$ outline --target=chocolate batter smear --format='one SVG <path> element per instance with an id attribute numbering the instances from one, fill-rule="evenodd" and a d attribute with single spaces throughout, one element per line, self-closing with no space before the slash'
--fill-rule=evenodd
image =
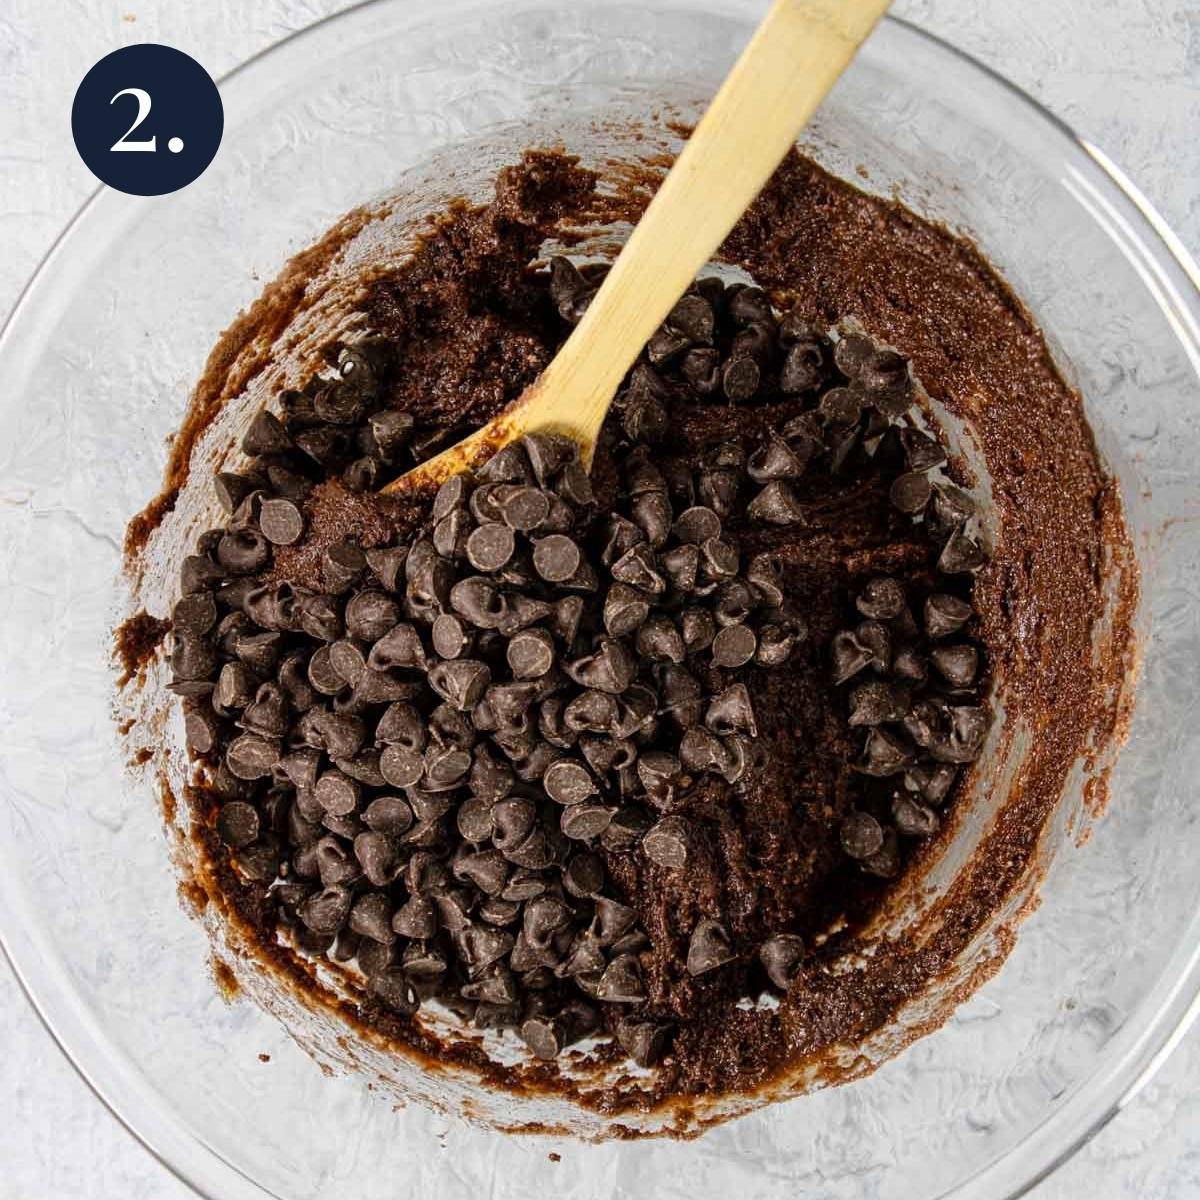
<path id="1" fill-rule="evenodd" d="M 358 1018 L 425 1052 L 436 1052 L 415 1014 L 435 998 L 478 1026 L 513 1029 L 546 1063 L 587 1037 L 655 1072 L 651 1086 L 614 1086 L 584 1101 L 613 1114 L 679 1097 L 754 1090 L 836 1045 L 857 1043 L 935 980 L 1020 882 L 1071 768 L 1085 749 L 1115 732 L 1112 693 L 1129 663 L 1134 580 L 1126 573 L 1110 660 L 1094 664 L 1090 644 L 1106 600 L 1102 565 L 1128 558 L 1119 509 L 1076 396 L 1062 383 L 1031 320 L 974 249 L 901 208 L 863 195 L 793 154 L 722 248 L 761 288 L 702 277 L 675 308 L 623 386 L 588 479 L 566 443 L 536 437 L 441 490 L 431 505 L 379 499 L 377 488 L 495 414 L 533 381 L 586 309 L 606 267 L 536 260 L 546 239 L 603 211 L 595 175 L 561 152 L 533 151 L 499 174 L 493 203 L 444 213 L 404 267 L 372 283 L 363 307 L 370 337 L 330 349 L 330 368 L 256 417 L 243 444 L 252 466 L 214 481 L 227 516 L 185 562 L 171 660 L 201 781 L 194 803 L 223 897 L 277 958 L 280 942 L 348 966 L 363 983 Z M 1023 780 L 921 940 L 888 942 L 846 967 L 894 882 L 932 840 L 967 783 L 991 727 L 993 689 L 1002 691 L 1007 719 L 1035 733 Z M 990 511 L 921 410 L 916 383 L 977 433 L 990 474 Z M 542 1085 L 570 1086 L 543 1068 Z"/>

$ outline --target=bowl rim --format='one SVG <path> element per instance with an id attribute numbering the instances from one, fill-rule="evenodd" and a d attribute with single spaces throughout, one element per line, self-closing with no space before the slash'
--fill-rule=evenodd
<path id="1" fill-rule="evenodd" d="M 997 70 L 913 21 L 888 13 L 884 23 L 982 77 L 1049 130 L 1073 159 L 1075 192 L 1087 192 L 1087 206 L 1131 260 L 1166 310 L 1195 371 L 1200 376 L 1200 268 L 1182 241 L 1141 190 L 1103 150 Z M 1147 1085 L 1200 1015 L 1200 915 L 1190 923 L 1191 945 L 1156 1012 L 1125 1053 L 1105 1068 L 1102 1064 L 1057 1110 L 1013 1144 L 941 1194 L 945 1198 L 979 1187 L 983 1195 L 1012 1199 L 1026 1194 L 1082 1148 Z M 174 1177 L 206 1200 L 225 1200 L 231 1193 L 271 1200 L 279 1198 L 199 1139 L 165 1106 L 144 1105 L 138 1113 L 126 1093 L 119 1099 L 92 1068 L 107 1039 L 85 1018 L 68 1034 L 54 1014 L 56 988 L 38 986 L 23 964 L 37 957 L 34 942 L 16 921 L 0 927 L 0 947 L 26 1000 L 59 1050 L 97 1099 L 129 1134 Z M 52 268 L 111 188 L 101 185 L 92 190 L 43 255 L 0 326 L 0 362 L 12 354 L 20 322 L 42 292 Z M 301 44 L 333 24 L 353 20 L 394 0 L 360 0 L 295 30 L 253 54 L 216 79 L 222 94 L 245 79 L 262 61 Z M 705 8 L 746 19 L 757 15 L 753 0 L 651 0 L 662 8 L 683 12 Z M 528 0 L 528 6 L 554 13 L 589 4 L 592 0 Z M 489 5 L 493 0 L 441 0 L 439 11 L 460 13 Z M 140 1076 L 130 1076 L 136 1092 L 152 1090 Z M 1186 935 L 1177 946 L 1173 958 L 1188 948 Z"/>

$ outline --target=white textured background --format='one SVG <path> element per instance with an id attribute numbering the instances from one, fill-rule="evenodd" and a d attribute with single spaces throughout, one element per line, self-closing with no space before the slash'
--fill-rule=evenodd
<path id="1" fill-rule="evenodd" d="M 1142 187 L 1195 254 L 1200 248 L 1200 0 L 896 0 L 895 11 L 963 47 L 1023 86 L 1117 160 Z M 89 66 L 116 46 L 140 40 L 170 43 L 195 56 L 216 76 L 289 32 L 348 5 L 338 0 L 0 0 L 0 312 L 6 311 L 59 230 L 95 184 L 70 141 L 69 115 L 74 89 Z M 174 1200 L 192 1195 L 143 1151 L 98 1103 L 51 1043 L 0 959 L 0 1200 L 116 1200 Z M 1200 1034 L 1194 1030 L 1152 1082 L 1090 1145 L 1034 1191 L 1035 1200 L 1189 1200 L 1200 1195 Z"/>

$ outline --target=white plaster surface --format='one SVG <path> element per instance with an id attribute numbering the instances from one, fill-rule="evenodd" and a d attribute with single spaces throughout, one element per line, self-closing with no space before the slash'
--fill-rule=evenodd
<path id="1" fill-rule="evenodd" d="M 1023 86 L 1116 159 L 1142 187 L 1195 255 L 1200 247 L 1200 0 L 896 0 L 895 11 L 961 46 Z M 217 75 L 293 30 L 347 5 L 340 0 L 0 0 L 0 312 L 7 310 L 54 237 L 95 184 L 70 141 L 69 114 L 74 89 L 88 68 L 111 49 L 136 41 L 164 42 L 188 51 Z M 192 1194 L 146 1153 L 97 1101 L 52 1044 L 0 958 L 0 1199 L 175 1200 Z M 1200 1027 L 1187 1036 L 1160 1072 L 1104 1131 L 1033 1192 L 1035 1200 L 1189 1200 L 1200 1195 L 1200 1034 Z"/>

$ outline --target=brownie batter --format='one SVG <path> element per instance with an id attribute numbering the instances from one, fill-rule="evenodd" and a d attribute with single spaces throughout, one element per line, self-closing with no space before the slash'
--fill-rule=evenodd
<path id="1" fill-rule="evenodd" d="M 604 1004 L 603 1027 L 618 1036 L 612 1050 L 653 1066 L 654 1082 L 588 1093 L 584 1101 L 612 1114 L 678 1097 L 753 1091 L 834 1046 L 857 1044 L 942 974 L 1029 869 L 1042 828 L 1078 759 L 1120 733 L 1114 693 L 1130 668 L 1135 580 L 1126 572 L 1104 663 L 1093 661 L 1093 633 L 1105 609 L 1106 572 L 1129 561 L 1116 491 L 1101 467 L 1078 397 L 1062 382 L 1030 317 L 971 246 L 897 206 L 862 194 L 793 154 L 731 235 L 719 258 L 746 270 L 792 327 L 815 339 L 820 381 L 796 388 L 786 336 L 757 356 L 749 384 L 725 334 L 714 359 L 670 347 L 670 324 L 648 348 L 654 384 L 634 373 L 605 432 L 592 477 L 599 511 L 618 503 L 632 413 L 649 392 L 669 420 L 656 434 L 656 466 L 669 481 L 688 474 L 735 441 L 753 450 L 802 422 L 819 444 L 809 467 L 764 509 L 740 503 L 724 520 L 746 560 L 768 552 L 781 563 L 788 611 L 803 615 L 803 633 L 783 663 L 749 663 L 738 672 L 752 698 L 757 731 L 746 771 L 733 780 L 709 772 L 662 804 L 655 816 L 680 817 L 696 839 L 680 869 L 618 844 L 600 847 L 610 895 L 636 913 L 643 996 L 634 1007 Z M 362 312 L 379 345 L 382 409 L 405 416 L 406 457 L 380 456 L 379 443 L 343 448 L 295 496 L 305 533 L 277 546 L 256 582 L 325 590 L 328 555 L 348 539 L 368 549 L 408 543 L 429 513 L 422 505 L 381 500 L 373 493 L 408 464 L 486 422 L 534 380 L 580 315 L 604 268 L 536 263 L 542 242 L 564 229 L 601 221 L 620 204 L 598 193 L 595 176 L 560 153 L 533 152 L 499 175 L 493 204 L 452 209 L 434 224 L 408 264 L 368 285 Z M 928 842 L 966 782 L 961 773 L 947 794 L 916 789 L 919 813 L 895 810 L 897 778 L 875 771 L 846 686 L 835 683 L 880 579 L 894 581 L 925 624 L 930 601 L 964 608 L 959 650 L 976 654 L 957 692 L 984 706 L 988 689 L 1003 696 L 1007 731 L 1020 725 L 1032 733 L 1022 784 L 918 941 L 872 942 L 870 956 L 854 958 L 864 927 L 885 903 L 891 882 Z M 911 478 L 914 451 L 866 409 L 845 422 L 836 411 L 850 371 L 822 334 L 836 328 L 848 348 L 855 328 L 900 351 L 930 398 L 974 430 L 991 478 L 984 547 L 962 534 L 960 565 L 945 559 L 958 505 L 979 494 L 963 460 L 946 461 L 936 497 Z M 209 769 L 195 798 L 226 899 L 271 944 L 288 914 L 267 899 L 278 863 L 264 850 L 251 806 Z M 378 987 L 354 1015 L 428 1054 L 472 1055 L 432 1040 Z M 697 929 L 719 926 L 719 969 L 695 970 Z M 193 748 L 212 765 L 220 737 L 190 720 Z M 320 383 L 282 400 L 285 419 L 320 398 Z M 539 1068 L 541 1085 L 570 1089 L 558 1073 Z M 717 659 L 706 695 L 728 683 Z M 954 694 L 951 663 L 938 686 Z M 324 952 L 329 944 L 308 935 L 308 950 Z M 191 704 L 205 693 L 182 686 Z M 768 993 L 775 1004 L 745 1004 Z"/>

